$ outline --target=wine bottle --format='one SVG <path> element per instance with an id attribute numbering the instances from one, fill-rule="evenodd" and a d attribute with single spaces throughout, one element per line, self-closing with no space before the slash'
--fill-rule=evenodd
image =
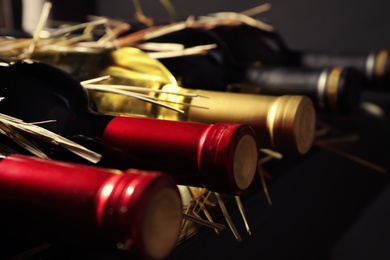
<path id="1" fill-rule="evenodd" d="M 306 154 L 311 147 L 314 134 L 315 114 L 312 102 L 309 98 L 298 95 L 268 96 L 264 95 L 255 95 L 234 93 L 184 89 L 174 85 L 166 85 L 161 89 L 169 92 L 188 93 L 192 93 L 204 98 L 192 98 L 189 102 L 191 106 L 186 107 L 186 115 L 185 120 L 193 122 L 213 123 L 218 122 L 238 122 L 250 125 L 258 135 L 260 147 L 274 149 L 283 153 L 300 154 Z M 158 112 L 159 118 L 171 119 L 179 115 L 165 108 L 158 108 Z M 166 94 L 159 96 L 161 100 L 177 102 L 178 100 L 177 96 Z"/>
<path id="2" fill-rule="evenodd" d="M 388 49 L 382 49 L 374 51 L 324 51 L 294 50 L 290 49 L 284 41 L 280 34 L 276 31 L 269 32 L 254 26 L 250 26 L 246 24 L 232 26 L 224 25 L 216 26 L 209 30 L 218 36 L 227 45 L 232 56 L 242 64 L 252 64 L 258 62 L 265 65 L 276 65 L 291 67 L 304 67 L 314 69 L 321 69 L 335 67 L 344 67 L 354 68 L 359 75 L 359 79 L 364 84 L 360 84 L 362 88 L 376 90 L 386 90 L 390 82 L 390 67 Z"/>
<path id="3" fill-rule="evenodd" d="M 360 73 L 364 88 L 376 91 L 387 91 L 390 87 L 390 62 L 389 51 L 385 49 L 374 51 L 313 51 L 303 50 L 305 51 L 289 50 L 287 57 L 287 64 L 291 66 L 301 66 L 309 68 L 319 68 L 333 66 L 346 66 L 355 68 Z"/>
<path id="4" fill-rule="evenodd" d="M 322 69 L 304 68 L 294 68 L 261 66 L 261 68 L 253 66 L 247 69 L 246 74 L 246 81 L 239 84 L 231 84 L 229 87 L 230 91 L 261 94 L 266 94 L 279 96 L 287 93 L 290 94 L 304 95 L 311 98 L 317 111 L 348 115 L 357 114 L 361 97 L 361 78 L 358 72 L 354 68 L 338 67 L 334 67 Z"/>
<path id="5" fill-rule="evenodd" d="M 89 245 L 94 243 L 114 251 L 118 245 L 123 245 L 121 249 L 128 248 L 136 249 L 139 255 L 148 259 L 161 259 L 166 257 L 176 245 L 181 227 L 182 215 L 182 206 L 180 194 L 175 183 L 171 177 L 158 172 L 148 172 L 137 170 L 131 170 L 123 171 L 79 164 L 42 159 L 18 154 L 3 156 L 0 162 L 0 198 L 1 208 L 18 209 L 18 213 L 29 218 L 26 222 L 34 220 L 41 227 L 40 239 L 52 242 L 70 238 L 74 242 L 88 241 Z M 1 219 L 13 214 L 14 210 L 2 211 Z M 22 223 L 8 223 L 8 225 L 18 225 Z M 42 234 L 49 235 L 45 238 Z"/>
<path id="6" fill-rule="evenodd" d="M 225 123 L 207 124 L 171 121 L 137 117 L 104 115 L 96 113 L 89 109 L 92 102 L 88 97 L 87 93 L 79 83 L 66 73 L 47 64 L 26 60 L 16 60 L 1 63 L 0 74 L 3 80 L 0 90 L 0 96 L 5 98 L 0 102 L 0 112 L 30 122 L 42 121 L 48 119 L 56 119 L 55 123 L 45 124 L 44 127 L 69 139 L 75 140 L 93 150 L 97 151 L 103 155 L 100 165 L 119 169 L 134 168 L 163 171 L 174 176 L 178 184 L 198 186 L 206 186 L 209 190 L 238 194 L 248 188 L 252 181 L 257 167 L 258 150 L 256 136 L 252 128 L 242 124 L 229 124 Z M 57 146 L 40 144 L 51 158 L 73 161 L 75 159 L 64 155 Z"/>
<path id="7" fill-rule="evenodd" d="M 161 107 L 153 106 L 144 102 L 138 102 L 122 95 L 93 91 L 89 92 L 95 101 L 99 112 L 113 114 L 132 114 L 137 113 L 161 119 L 211 123 L 223 122 L 248 124 L 255 130 L 259 138 L 259 143 L 262 148 L 274 149 L 283 153 L 304 154 L 311 148 L 314 135 L 315 115 L 313 104 L 310 99 L 299 95 L 281 97 L 231 93 L 216 91 L 197 90 L 178 87 L 174 77 L 165 66 L 136 48 L 126 47 L 114 50 L 100 50 L 99 55 L 97 49 L 88 50 L 75 47 L 59 48 L 54 47 L 43 52 L 34 54 L 35 58 L 67 71 L 80 80 L 87 74 L 91 78 L 109 74 L 111 78 L 101 83 L 142 86 L 155 90 L 169 91 L 173 93 L 192 93 L 200 98 L 193 98 L 157 92 L 156 96 L 161 101 L 165 101 L 169 104 L 181 103 L 174 106 L 187 112 L 182 115 Z M 189 103 L 189 105 L 180 105 L 183 103 Z"/>
<path id="8" fill-rule="evenodd" d="M 180 43 L 187 47 L 203 44 L 215 43 L 217 48 L 209 50 L 206 55 L 183 56 L 164 58 L 159 59 L 179 80 L 184 88 L 199 88 L 211 90 L 234 90 L 247 93 L 259 93 L 265 95 L 305 95 L 311 98 L 318 111 L 345 114 L 355 113 L 359 107 L 361 87 L 360 76 L 356 69 L 340 66 L 331 66 L 308 69 L 299 67 L 291 68 L 286 65 L 282 44 L 272 38 L 272 33 L 268 32 L 257 33 L 258 28 L 245 25 L 236 26 L 218 26 L 208 31 L 195 28 L 188 28 L 147 40 L 151 42 L 165 42 Z"/>

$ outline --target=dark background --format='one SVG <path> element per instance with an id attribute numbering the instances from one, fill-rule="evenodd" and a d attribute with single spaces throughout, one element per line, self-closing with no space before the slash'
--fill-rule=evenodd
<path id="1" fill-rule="evenodd" d="M 256 17 L 268 22 L 274 26 L 281 34 L 288 45 L 292 49 L 353 50 L 362 50 L 384 48 L 390 48 L 390 38 L 387 28 L 390 23 L 390 18 L 388 14 L 390 9 L 390 1 L 378 0 L 365 1 L 343 0 L 271 0 L 271 10 Z M 86 14 L 104 15 L 112 18 L 125 19 L 132 19 L 134 15 L 133 0 L 70 0 L 66 1 L 60 0 L 51 0 L 53 6 L 51 14 L 52 18 L 59 20 L 79 21 L 84 19 Z M 219 0 L 170 0 L 180 17 L 184 19 L 191 15 L 204 15 L 209 13 L 226 11 L 240 12 L 267 2 L 251 0 L 231 0 L 227 1 Z M 166 19 L 170 17 L 159 0 L 139 0 L 146 15 L 157 19 Z M 0 0 L 0 3 L 12 2 L 16 9 L 20 7 L 22 0 Z M 18 21 L 14 21 L 14 25 L 19 25 Z"/>
<path id="2" fill-rule="evenodd" d="M 390 47 L 390 37 L 387 29 L 390 24 L 390 1 L 378 0 L 365 1 L 343 0 L 275 0 L 267 2 L 272 4 L 271 10 L 258 16 L 276 27 L 282 35 L 290 48 L 295 49 L 337 49 L 360 50 Z M 189 15 L 202 15 L 214 12 L 227 11 L 241 12 L 266 2 L 251 0 L 232 0 L 228 1 L 218 0 L 171 0 L 181 18 L 185 18 Z M 114 18 L 121 18 L 132 17 L 134 11 L 131 0 L 98 0 L 97 12 Z M 159 0 L 140 0 L 146 15 L 154 17 L 164 18 L 169 17 Z"/>

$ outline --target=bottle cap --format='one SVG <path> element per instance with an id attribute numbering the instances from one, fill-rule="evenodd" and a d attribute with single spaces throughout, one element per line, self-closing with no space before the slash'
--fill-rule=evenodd
<path id="1" fill-rule="evenodd" d="M 243 124 L 207 124 L 191 122 L 185 122 L 126 116 L 118 116 L 110 121 L 103 134 L 102 143 L 104 152 L 103 158 L 125 164 L 118 168 L 123 169 L 126 164 L 136 168 L 163 171 L 174 177 L 177 184 L 193 186 L 203 186 L 213 191 L 236 194 L 247 188 L 252 181 L 257 165 L 257 147 L 256 136 L 252 128 Z M 240 168 L 238 165 L 246 166 Z"/>
<path id="2" fill-rule="evenodd" d="M 388 87 L 390 82 L 390 63 L 389 50 L 385 49 L 381 49 L 375 53 L 375 56 L 373 64 L 373 76 L 372 74 L 373 87 L 376 89 L 384 91 L 388 91 Z"/>
<path id="3" fill-rule="evenodd" d="M 269 111 L 267 119 L 267 127 L 270 133 L 271 141 L 276 150 L 287 151 L 292 151 L 301 154 L 305 154 L 311 147 L 313 142 L 315 131 L 315 119 L 316 119 L 314 107 L 312 101 L 308 98 L 304 96 L 287 96 L 281 96 L 276 99 Z"/>
<path id="4" fill-rule="evenodd" d="M 239 124 L 230 124 L 219 123 L 211 125 L 205 135 L 198 163 L 201 170 L 201 175 L 203 182 L 208 184 L 208 189 L 219 191 L 224 191 L 227 187 L 235 189 L 235 193 L 238 194 L 249 187 L 253 180 L 256 171 L 258 160 L 258 148 L 257 139 L 254 131 L 250 126 Z"/>
<path id="5" fill-rule="evenodd" d="M 97 216 L 100 224 L 107 231 L 108 235 L 115 233 L 117 237 L 121 237 L 123 241 L 112 241 L 120 248 L 125 248 L 133 246 L 148 259 L 163 259 L 171 252 L 176 245 L 181 228 L 182 218 L 182 206 L 180 194 L 175 183 L 171 177 L 157 173 L 153 174 L 146 172 L 135 170 L 130 170 L 122 174 L 115 176 L 107 181 L 101 188 L 99 195 Z"/>
<path id="6" fill-rule="evenodd" d="M 333 112 L 337 113 L 348 114 L 352 114 L 357 112 L 359 108 L 361 89 L 362 91 L 362 84 L 363 80 L 357 70 L 353 68 L 349 67 L 334 67 L 329 70 L 327 79 L 326 84 L 326 88 L 325 99 L 328 105 Z"/>

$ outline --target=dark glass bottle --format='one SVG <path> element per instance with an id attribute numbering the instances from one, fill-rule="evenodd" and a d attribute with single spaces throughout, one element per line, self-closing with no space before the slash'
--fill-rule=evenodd
<path id="1" fill-rule="evenodd" d="M 229 83 L 241 81 L 244 74 L 243 67 L 237 65 L 236 61 L 229 51 L 227 51 L 227 46 L 216 35 L 211 32 L 193 28 L 186 28 L 181 30 L 170 33 L 154 38 L 149 39 L 147 42 L 169 43 L 177 43 L 181 44 L 186 48 L 192 47 L 200 45 L 216 44 L 215 48 L 211 49 L 204 55 L 181 56 L 168 58 L 162 58 L 158 60 L 171 72 L 184 88 L 218 90 L 225 90 Z"/>
<path id="2" fill-rule="evenodd" d="M 286 45 L 281 37 L 277 33 L 263 30 L 257 27 L 250 26 L 245 24 L 238 24 L 236 25 L 218 25 L 208 30 L 206 30 L 220 39 L 225 45 L 234 60 L 238 63 L 242 65 L 258 64 L 259 63 L 265 65 L 282 65 L 287 57 L 285 57 Z"/>
<path id="3" fill-rule="evenodd" d="M 291 68 L 287 65 L 284 45 L 278 38 L 274 40 L 273 34 L 250 26 L 243 25 L 239 26 L 218 26 L 210 30 L 195 28 L 188 28 L 148 40 L 152 42 L 167 42 L 180 43 L 187 47 L 213 43 L 217 45 L 216 49 L 211 49 L 206 55 L 186 56 L 159 59 L 175 76 L 185 88 L 196 88 L 218 90 L 226 90 L 267 95 L 305 95 L 311 98 L 317 109 L 321 111 L 344 114 L 353 113 L 358 110 L 361 88 L 360 76 L 355 69 L 344 67 L 334 67 L 310 69 L 304 68 Z M 327 89 L 326 85 L 333 85 Z"/>
<path id="4" fill-rule="evenodd" d="M 119 169 L 138 168 L 163 171 L 174 176 L 179 184 L 198 186 L 204 185 L 211 190 L 232 193 L 239 193 L 249 187 L 256 171 L 258 150 L 256 136 L 252 128 L 241 124 L 206 124 L 161 120 L 137 117 L 103 115 L 92 111 L 90 100 L 83 88 L 77 81 L 61 70 L 42 63 L 27 60 L 4 62 L 0 64 L 0 75 L 3 80 L 0 89 L 0 96 L 5 97 L 0 103 L 0 111 L 5 114 L 13 116 L 28 122 L 33 122 L 51 119 L 56 119 L 55 123 L 45 124 L 44 127 L 67 138 L 78 142 L 102 154 L 103 158 L 100 165 Z M 41 146 L 52 158 L 64 160 L 75 160 L 69 156 L 65 156 L 54 146 L 50 145 Z"/>
<path id="5" fill-rule="evenodd" d="M 333 66 L 338 66 L 353 67 L 360 73 L 364 88 L 376 91 L 389 91 L 390 87 L 390 61 L 389 52 L 386 48 L 381 50 L 373 51 L 295 51 L 289 51 L 287 57 L 287 64 L 291 66 L 301 66 L 309 68 L 319 68 Z"/>
<path id="6" fill-rule="evenodd" d="M 41 240 L 49 242 L 69 241 L 91 245 L 95 244 L 116 252 L 118 245 L 124 245 L 120 248 L 135 249 L 138 254 L 149 259 L 161 259 L 166 257 L 175 247 L 180 232 L 182 219 L 182 206 L 180 194 L 175 183 L 171 177 L 158 172 L 148 172 L 136 170 L 122 171 L 79 164 L 42 159 L 34 157 L 16 154 L 3 157 L 0 162 L 0 207 L 2 212 L 0 219 L 12 219 L 7 224 L 17 230 L 26 223 L 35 223 L 40 230 L 34 235 Z"/>
<path id="7" fill-rule="evenodd" d="M 358 113 L 362 86 L 360 75 L 354 68 L 334 67 L 323 69 L 301 68 L 275 67 L 261 66 L 261 68 L 253 66 L 248 68 L 246 72 L 246 81 L 240 84 L 230 85 L 231 91 L 251 93 L 275 95 L 280 96 L 286 93 L 293 94 L 300 94 L 311 98 L 316 109 L 321 112 L 329 112 L 337 114 L 354 114 Z"/>
<path id="8" fill-rule="evenodd" d="M 389 88 L 390 84 L 390 71 L 389 52 L 387 49 L 383 49 L 372 51 L 338 51 L 324 50 L 320 51 L 300 50 L 293 50 L 289 48 L 277 31 L 269 32 L 256 27 L 246 25 L 230 26 L 221 25 L 210 30 L 217 35 L 226 43 L 236 59 L 247 64 L 251 62 L 257 61 L 267 65 L 273 64 L 268 56 L 272 54 L 273 60 L 277 60 L 279 65 L 297 67 L 304 67 L 312 69 L 321 69 L 335 67 L 347 67 L 354 68 L 359 75 L 362 82 L 361 86 L 366 89 L 379 90 L 385 90 Z"/>

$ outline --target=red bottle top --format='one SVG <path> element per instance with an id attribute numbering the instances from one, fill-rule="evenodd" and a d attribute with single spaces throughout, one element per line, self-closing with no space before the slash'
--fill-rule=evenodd
<path id="1" fill-rule="evenodd" d="M 118 162 L 118 158 L 122 158 L 123 166 L 133 161 L 134 167 L 151 170 L 158 169 L 173 175 L 177 183 L 186 185 L 197 186 L 203 185 L 213 191 L 238 194 L 249 187 L 253 180 L 256 170 L 258 158 L 258 151 L 257 138 L 252 128 L 246 125 L 221 123 L 213 124 L 206 124 L 133 117 L 117 116 L 107 126 L 102 136 L 102 142 L 105 153 L 102 158 L 110 158 Z"/>
<path id="2" fill-rule="evenodd" d="M 61 233 L 65 229 L 76 238 L 85 237 L 96 239 L 109 247 L 120 245 L 133 248 L 141 255 L 150 259 L 158 259 L 165 258 L 175 246 L 180 232 L 182 216 L 182 207 L 180 195 L 176 185 L 171 177 L 155 172 L 149 172 L 134 170 L 129 170 L 125 172 L 114 170 L 42 159 L 19 155 L 12 155 L 0 161 L 0 199 L 10 205 L 28 210 L 28 216 L 37 217 L 52 227 L 58 228 Z"/>

